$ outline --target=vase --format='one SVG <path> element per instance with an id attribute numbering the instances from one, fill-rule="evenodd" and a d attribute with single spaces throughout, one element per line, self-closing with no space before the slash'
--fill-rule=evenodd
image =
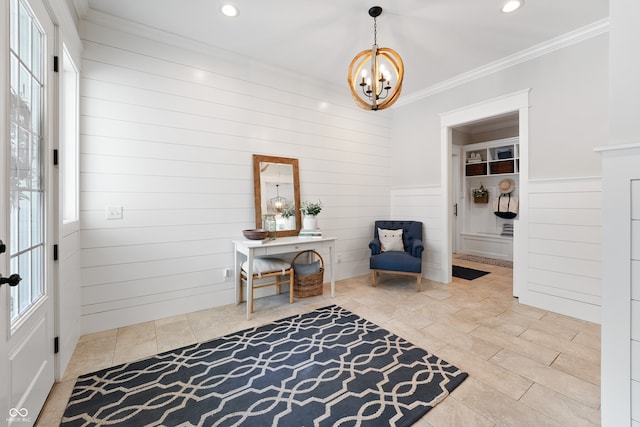
<path id="1" fill-rule="evenodd" d="M 303 220 L 303 229 L 306 230 L 314 230 L 318 229 L 317 216 L 313 215 L 304 215 Z"/>

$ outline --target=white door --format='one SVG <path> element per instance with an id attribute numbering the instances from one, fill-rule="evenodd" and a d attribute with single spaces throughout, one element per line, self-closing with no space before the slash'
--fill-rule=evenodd
<path id="1" fill-rule="evenodd" d="M 461 248 L 461 234 L 463 230 L 462 224 L 464 220 L 463 215 L 465 210 L 464 201 L 464 194 L 461 188 L 462 183 L 461 160 L 461 148 L 457 145 L 452 145 L 452 199 L 454 203 L 453 209 L 452 240 L 452 253 L 459 253 Z"/>
<path id="2" fill-rule="evenodd" d="M 0 191 L 3 218 L 0 224 L 1 239 L 6 243 L 6 253 L 2 255 L 0 269 L 3 276 L 18 274 L 22 280 L 15 286 L 1 285 L 0 290 L 2 307 L 1 334 L 2 379 L 0 383 L 2 402 L 0 420 L 10 425 L 30 425 L 34 423 L 54 382 L 54 292 L 52 280 L 52 243 L 50 237 L 52 230 L 48 216 L 50 209 L 49 154 L 53 136 L 51 119 L 53 95 L 52 75 L 54 28 L 41 0 L 10 0 L 8 8 L 2 7 L 3 28 L 9 27 L 9 43 L 2 43 L 10 49 L 4 57 L 8 59 L 8 79 L 3 79 L 6 110 L 2 110 L 2 155 L 3 165 Z"/>

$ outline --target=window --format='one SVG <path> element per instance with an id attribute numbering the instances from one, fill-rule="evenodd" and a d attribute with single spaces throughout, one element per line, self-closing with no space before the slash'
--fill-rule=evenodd
<path id="1" fill-rule="evenodd" d="M 45 34 L 27 4 L 19 0 L 10 0 L 10 162 L 9 177 L 11 242 L 9 251 L 10 257 L 11 271 L 16 272 L 23 278 L 20 284 L 11 288 L 11 300 L 10 315 L 12 327 L 45 295 L 44 266 L 44 191 L 42 158 L 44 126 L 44 92 Z"/>

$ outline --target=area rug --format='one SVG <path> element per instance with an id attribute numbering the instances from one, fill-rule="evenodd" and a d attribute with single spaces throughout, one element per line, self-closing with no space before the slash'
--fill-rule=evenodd
<path id="1" fill-rule="evenodd" d="M 458 259 L 475 262 L 503 267 L 509 268 L 513 268 L 513 261 L 492 258 L 479 256 L 475 255 L 458 255 L 454 258 Z"/>
<path id="2" fill-rule="evenodd" d="M 455 265 L 452 265 L 452 273 L 453 277 L 461 278 L 467 280 L 474 280 L 485 275 L 489 274 L 489 272 L 473 269 Z"/>
<path id="3" fill-rule="evenodd" d="M 440 402 L 467 377 L 466 373 L 423 349 L 338 306 L 333 305 L 305 314 L 294 316 L 207 342 L 163 353 L 145 360 L 124 364 L 82 376 L 77 381 L 62 420 L 61 426 L 100 426 L 104 425 L 135 426 L 364 426 L 409 426 Z"/>

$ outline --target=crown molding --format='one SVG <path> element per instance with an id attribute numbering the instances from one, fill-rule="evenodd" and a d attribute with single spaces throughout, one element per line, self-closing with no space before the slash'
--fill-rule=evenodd
<path id="1" fill-rule="evenodd" d="M 451 89 L 472 81 L 542 56 L 589 39 L 609 31 L 609 18 L 605 18 L 583 27 L 514 54 L 493 62 L 461 74 L 452 78 L 409 95 L 402 97 L 396 103 L 395 108 L 400 107 Z"/>

